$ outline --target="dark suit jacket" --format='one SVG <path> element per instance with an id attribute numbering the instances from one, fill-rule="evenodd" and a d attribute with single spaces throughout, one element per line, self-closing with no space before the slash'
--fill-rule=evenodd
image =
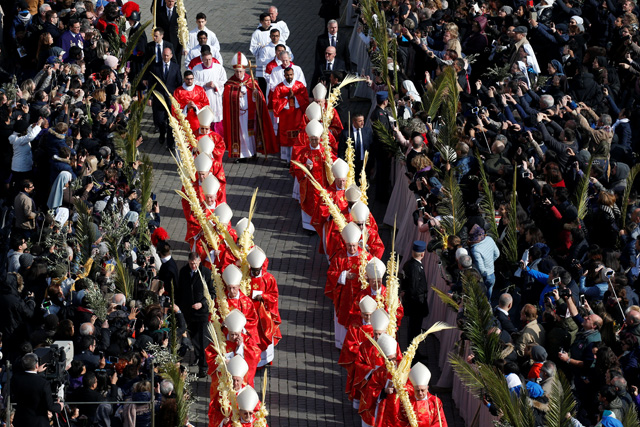
<path id="1" fill-rule="evenodd" d="M 406 293 L 403 298 L 403 305 L 405 309 L 405 313 L 409 316 L 427 316 L 429 312 L 427 299 L 428 291 L 428 286 L 423 266 L 421 262 L 413 258 L 407 261 L 403 267 L 403 277 L 400 284 L 402 291 Z"/>
<path id="2" fill-rule="evenodd" d="M 152 57 L 156 57 L 156 42 L 152 41 L 147 43 L 145 53 L 146 51 L 145 63 Z M 163 49 L 167 47 L 171 48 L 173 53 L 173 57 L 172 61 L 176 61 L 175 54 L 175 49 L 173 44 L 165 39 L 163 39 L 163 43 L 162 48 Z M 153 68 L 153 65 L 148 68 L 150 69 Z"/>
<path id="3" fill-rule="evenodd" d="M 342 71 L 346 71 L 345 62 L 337 57 L 334 60 L 333 66 L 331 71 L 326 70 L 326 61 L 323 61 L 316 64 L 315 70 L 312 79 L 312 84 L 308 85 L 309 89 L 312 90 L 321 78 L 328 82 L 329 81 L 329 77 L 332 71 Z"/>
<path id="4" fill-rule="evenodd" d="M 167 8 L 165 3 L 161 6 L 158 6 L 156 14 L 157 18 L 156 19 L 157 26 L 162 28 L 164 31 L 164 40 L 171 42 L 175 46 L 174 55 L 175 60 L 180 64 L 181 64 L 182 53 L 183 47 L 180 43 L 178 36 L 178 15 L 176 7 L 174 6 L 170 21 L 167 15 Z"/>
<path id="5" fill-rule="evenodd" d="M 340 157 L 344 159 L 346 148 L 346 142 L 350 134 L 353 141 L 353 146 L 356 151 L 356 162 L 363 162 L 359 158 L 359 154 L 357 150 L 355 144 L 356 140 L 351 124 L 348 125 L 342 132 L 340 136 L 338 151 Z M 363 151 L 370 151 L 373 140 L 373 132 L 371 127 L 366 126 L 360 130 L 362 141 L 364 147 Z"/>
<path id="6" fill-rule="evenodd" d="M 175 261 L 172 256 L 168 261 L 163 263 L 158 273 L 158 279 L 163 281 L 164 284 L 164 288 L 168 295 L 171 295 L 171 291 L 172 289 L 176 290 L 178 284 L 179 270 L 177 265 Z"/>
<path id="7" fill-rule="evenodd" d="M 154 63 L 150 68 L 151 72 L 160 78 L 167 87 L 170 94 L 174 92 L 177 87 L 181 86 L 183 81 L 180 66 L 176 62 L 172 61 L 169 64 L 169 71 L 166 77 L 164 75 L 164 62 L 158 63 Z M 163 89 L 158 85 L 157 89 L 165 96 L 165 100 L 169 102 L 168 94 L 165 93 Z M 150 75 L 149 83 L 150 87 L 156 80 Z"/>
<path id="8" fill-rule="evenodd" d="M 500 325 L 501 330 L 505 331 L 509 334 L 512 334 L 518 332 L 518 330 L 508 316 L 496 308 L 494 310 L 494 314 Z"/>
<path id="9" fill-rule="evenodd" d="M 342 60 L 347 68 L 345 69 L 349 72 L 351 65 L 349 49 L 349 37 L 342 35 L 338 31 L 336 46 L 336 58 Z M 330 44 L 328 33 L 325 32 L 317 37 L 315 59 L 316 68 L 319 63 L 324 63 L 324 56 L 325 50 Z"/>
<path id="10" fill-rule="evenodd" d="M 199 268 L 202 278 L 197 273 L 192 276 L 190 266 L 186 265 L 179 271 L 178 288 L 175 295 L 176 301 L 180 309 L 184 314 L 187 323 L 198 322 L 204 322 L 208 320 L 209 309 L 207 301 L 204 296 L 204 287 L 206 285 L 213 299 L 215 292 L 211 280 L 211 271 L 201 265 Z M 203 306 L 198 310 L 194 310 L 191 306 L 199 302 Z"/>
<path id="11" fill-rule="evenodd" d="M 15 418 L 13 425 L 16 427 L 49 427 L 47 411 L 58 413 L 62 410 L 60 404 L 54 403 L 50 383 L 42 376 L 38 374 L 26 373 L 19 373 L 12 377 L 11 382 L 11 387 L 12 401 L 17 403 Z"/>

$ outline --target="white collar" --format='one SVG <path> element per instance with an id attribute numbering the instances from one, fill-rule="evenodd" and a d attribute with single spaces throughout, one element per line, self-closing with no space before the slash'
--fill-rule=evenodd
<path id="1" fill-rule="evenodd" d="M 168 262 L 171 258 L 171 255 L 169 255 L 163 258 L 161 258 L 161 262 L 164 263 Z"/>
<path id="2" fill-rule="evenodd" d="M 283 82 L 286 87 L 290 88 L 294 87 L 293 86 L 296 82 L 295 77 L 290 84 L 285 80 Z"/>
<path id="3" fill-rule="evenodd" d="M 182 85 L 184 89 L 188 91 L 192 91 L 195 87 L 196 86 L 195 83 L 191 86 L 187 86 L 186 83 L 182 83 L 184 84 Z"/>
<path id="4" fill-rule="evenodd" d="M 509 313 L 503 309 L 498 306 L 497 305 L 496 309 L 508 316 L 509 316 Z"/>
<path id="5" fill-rule="evenodd" d="M 320 148 L 320 144 L 316 147 L 315 148 L 310 145 L 309 146 L 311 150 L 319 150 Z"/>

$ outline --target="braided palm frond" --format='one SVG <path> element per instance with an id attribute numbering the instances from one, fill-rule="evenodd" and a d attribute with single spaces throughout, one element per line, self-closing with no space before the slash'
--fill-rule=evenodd
<path id="1" fill-rule="evenodd" d="M 414 358 L 420 343 L 426 339 L 429 335 L 443 330 L 454 329 L 457 327 L 451 326 L 445 322 L 437 321 L 428 330 L 415 337 L 403 355 L 403 357 L 398 367 L 398 375 L 400 376 L 400 380 L 406 384 L 412 364 Z"/>
<path id="2" fill-rule="evenodd" d="M 361 169 L 360 174 L 360 188 L 361 195 L 360 199 L 363 203 L 368 205 L 368 200 L 367 191 L 369 187 L 368 180 L 367 182 L 366 166 L 368 162 L 369 156 L 369 152 L 365 150 L 364 158 Z M 344 187 L 347 188 L 349 187 Z"/>
<path id="3" fill-rule="evenodd" d="M 349 188 L 353 184 L 355 183 L 355 178 L 356 174 L 355 167 L 355 157 L 354 142 L 350 135 L 346 141 L 345 161 L 346 161 L 349 167 L 349 171 L 347 177 L 345 188 Z"/>
<path id="4" fill-rule="evenodd" d="M 239 236 L 241 269 L 243 277 L 240 286 L 242 292 L 246 295 L 250 294 L 251 288 L 250 266 L 247 257 L 253 246 L 253 237 L 248 226 L 246 227 L 241 236 Z M 258 190 L 258 188 L 256 188 L 251 198 L 248 219 L 249 223 L 251 223 L 255 211 L 255 207 Z"/>

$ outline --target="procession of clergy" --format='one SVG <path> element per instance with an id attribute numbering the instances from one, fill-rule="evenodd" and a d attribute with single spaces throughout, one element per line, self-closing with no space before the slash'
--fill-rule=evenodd
<path id="1" fill-rule="evenodd" d="M 256 371 L 274 360 L 274 348 L 281 337 L 279 327 L 281 320 L 278 308 L 278 285 L 267 269 L 268 257 L 253 241 L 254 227 L 249 218 L 240 219 L 234 229 L 231 225 L 232 210 L 226 203 L 226 181 L 223 166 L 224 151 L 232 160 L 279 153 L 282 159 L 290 164 L 290 172 L 295 178 L 294 195 L 300 203 L 304 228 L 320 235 L 320 249 L 329 261 L 325 294 L 334 302 L 335 346 L 341 350 L 338 362 L 346 371 L 346 395 L 362 418 L 362 426 L 447 426 L 441 400 L 427 391 L 431 373 L 421 362 L 410 367 L 412 355 L 405 361 L 395 337 L 403 316 L 397 285 L 389 293 L 385 284 L 398 283 L 397 268 L 390 272 L 381 260 L 384 250 L 376 222 L 367 205 L 366 178 L 362 173 L 359 187 L 356 183 L 351 141 L 344 159 L 337 158 L 337 138 L 343 128 L 334 106 L 339 101 L 335 87 L 330 93 L 322 83 L 314 87 L 310 99 L 301 69 L 292 64 L 290 50 L 283 44 L 275 44 L 260 33 L 264 40 L 257 42 L 254 56 L 261 58 L 256 79 L 245 55 L 239 52 L 230 60 L 235 74 L 227 80 L 219 60 L 210 61 L 211 51 L 205 48 L 201 59 L 192 54 L 183 85 L 173 93 L 177 101 L 194 137 L 191 149 L 194 158 L 181 159 L 181 163 L 191 163 L 196 172 L 192 185 L 207 220 L 215 221 L 218 245 L 214 248 L 206 237 L 193 205 L 184 199 L 183 207 L 188 226 L 186 240 L 192 249 L 224 284 L 224 295 L 215 295 L 226 300 L 226 317 L 219 308 L 219 321 L 227 344 L 221 356 L 211 344 L 206 352 L 211 380 L 211 398 L 209 410 L 209 427 L 216 427 L 240 421 L 244 426 L 265 426 L 267 421 L 259 417 L 261 407 L 259 395 L 253 388 Z M 233 386 L 238 419 L 233 420 L 227 407 L 222 406 L 222 380 Z M 249 279 L 251 288 L 240 289 Z"/>

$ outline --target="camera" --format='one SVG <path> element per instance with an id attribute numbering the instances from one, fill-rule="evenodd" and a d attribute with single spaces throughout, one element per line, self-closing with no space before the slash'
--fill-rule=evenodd
<path id="1" fill-rule="evenodd" d="M 569 298 L 571 295 L 571 291 L 567 288 L 560 288 L 562 289 L 558 289 L 559 297 L 563 299 Z"/>

